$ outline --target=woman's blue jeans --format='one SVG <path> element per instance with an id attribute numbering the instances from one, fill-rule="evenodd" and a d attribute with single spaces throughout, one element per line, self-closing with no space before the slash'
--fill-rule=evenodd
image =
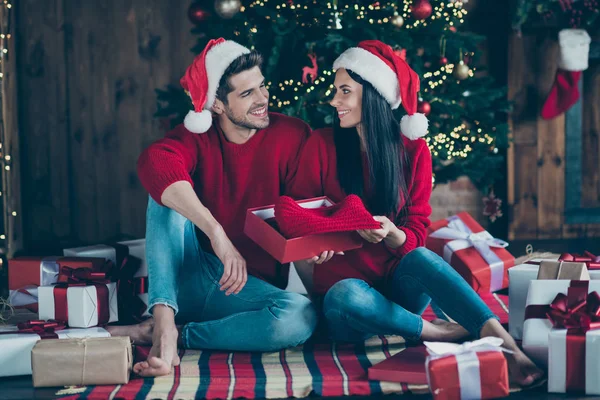
<path id="1" fill-rule="evenodd" d="M 453 268 L 436 254 L 425 248 L 417 248 L 402 258 L 388 285 L 388 298 L 361 279 L 345 279 L 332 286 L 323 298 L 323 310 L 332 339 L 340 341 L 359 342 L 375 335 L 402 335 L 406 340 L 416 341 L 420 340 L 423 323 L 421 315 L 432 300 L 447 315 L 466 329 L 475 337 L 479 337 L 483 325 L 489 320 L 496 317 L 479 296 Z"/>
<path id="2" fill-rule="evenodd" d="M 239 294 L 225 295 L 218 283 L 223 273 L 223 265 L 218 258 L 200 248 L 193 223 L 171 209 L 160 205 L 150 198 L 147 211 L 146 251 L 149 279 L 149 308 L 162 304 L 171 307 L 176 314 L 176 322 L 183 325 L 181 333 L 184 347 L 199 349 L 216 349 L 238 351 L 273 351 L 302 344 L 312 335 L 317 323 L 317 315 L 314 306 L 306 297 L 296 293 L 287 292 L 250 275 L 246 284 Z"/>

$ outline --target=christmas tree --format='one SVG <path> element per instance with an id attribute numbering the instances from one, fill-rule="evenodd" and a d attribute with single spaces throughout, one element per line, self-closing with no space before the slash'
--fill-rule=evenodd
<path id="1" fill-rule="evenodd" d="M 494 84 L 493 80 L 478 68 L 478 45 L 483 37 L 459 30 L 467 13 L 462 2 L 454 0 L 423 0 L 387 2 L 294 0 L 216 0 L 214 4 L 204 1 L 192 3 L 189 10 L 189 18 L 198 25 L 191 32 L 199 37 L 197 45 L 191 50 L 198 54 L 210 38 L 224 37 L 260 51 L 266 59 L 263 68 L 270 94 L 270 109 L 301 118 L 317 129 L 332 123 L 334 109 L 328 105 L 335 73 L 330 69 L 336 57 L 347 48 L 367 39 L 378 39 L 393 47 L 421 77 L 419 112 L 427 114 L 431 125 L 426 139 L 432 152 L 435 183 L 444 183 L 466 174 L 485 194 L 503 174 L 503 150 L 508 146 L 506 116 L 509 109 L 505 89 Z M 156 116 L 170 119 L 172 126 L 181 123 L 192 103 L 180 88 L 170 87 L 158 91 L 159 109 Z M 400 106 L 398 118 L 402 116 Z"/>

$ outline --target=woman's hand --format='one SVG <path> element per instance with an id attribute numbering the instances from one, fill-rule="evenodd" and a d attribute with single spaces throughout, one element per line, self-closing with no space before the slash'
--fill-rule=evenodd
<path id="1" fill-rule="evenodd" d="M 334 251 L 325 251 L 319 256 L 315 256 L 310 259 L 302 260 L 308 264 L 320 264 L 324 263 L 328 261 L 335 255 L 344 255 L 344 253 L 343 252 L 339 252 L 335 253 Z"/>
<path id="2" fill-rule="evenodd" d="M 358 230 L 359 235 L 365 240 L 371 243 L 380 243 L 383 239 L 389 247 L 394 248 L 402 246 L 406 240 L 406 236 L 404 232 L 396 227 L 396 225 L 385 216 L 375 216 L 372 218 L 381 223 L 381 229 Z"/>

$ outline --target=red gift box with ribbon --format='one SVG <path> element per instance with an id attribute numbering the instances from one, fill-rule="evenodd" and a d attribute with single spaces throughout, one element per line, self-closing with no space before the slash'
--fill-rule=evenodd
<path id="1" fill-rule="evenodd" d="M 427 377 L 432 395 L 434 400 L 483 399 L 491 399 L 509 396 L 509 387 L 507 362 L 501 347 L 502 339 L 487 337 L 476 341 L 465 343 L 461 345 L 451 343 L 425 342 L 430 354 L 427 359 L 426 364 Z"/>
<path id="2" fill-rule="evenodd" d="M 48 286 L 60 281 L 67 281 L 67 276 L 61 277 L 59 273 L 61 268 L 67 266 L 74 268 L 87 268 L 96 271 L 101 271 L 107 268 L 105 260 L 101 258 L 83 257 L 35 257 L 19 257 L 8 260 L 8 271 L 9 301 L 13 307 L 24 307 L 36 312 L 38 300 L 37 288 L 40 286 Z"/>
<path id="3" fill-rule="evenodd" d="M 466 280 L 473 289 L 480 293 L 494 292 L 508 287 L 508 279 L 507 270 L 514 265 L 515 258 L 505 249 L 509 243 L 493 237 L 476 222 L 471 215 L 466 212 L 462 212 L 448 218 L 432 223 L 428 229 L 428 236 L 426 242 L 426 247 L 443 258 Z"/>
<path id="4" fill-rule="evenodd" d="M 118 321 L 117 283 L 108 281 L 106 272 L 94 271 L 87 269 L 74 269 L 67 267 L 63 267 L 60 274 L 67 277 L 67 282 L 59 283 L 52 286 L 43 286 L 38 288 L 39 302 L 39 318 L 56 320 L 67 323 L 69 327 L 86 328 Z"/>

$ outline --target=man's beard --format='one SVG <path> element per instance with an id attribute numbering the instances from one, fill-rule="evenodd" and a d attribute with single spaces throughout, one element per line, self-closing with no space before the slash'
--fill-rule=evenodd
<path id="1" fill-rule="evenodd" d="M 225 113 L 228 118 L 236 125 L 243 128 L 250 129 L 264 129 L 268 127 L 269 123 L 269 119 L 268 112 L 266 118 L 259 123 L 253 123 L 247 119 L 247 113 L 243 116 L 236 116 L 228 106 L 225 106 Z"/>

